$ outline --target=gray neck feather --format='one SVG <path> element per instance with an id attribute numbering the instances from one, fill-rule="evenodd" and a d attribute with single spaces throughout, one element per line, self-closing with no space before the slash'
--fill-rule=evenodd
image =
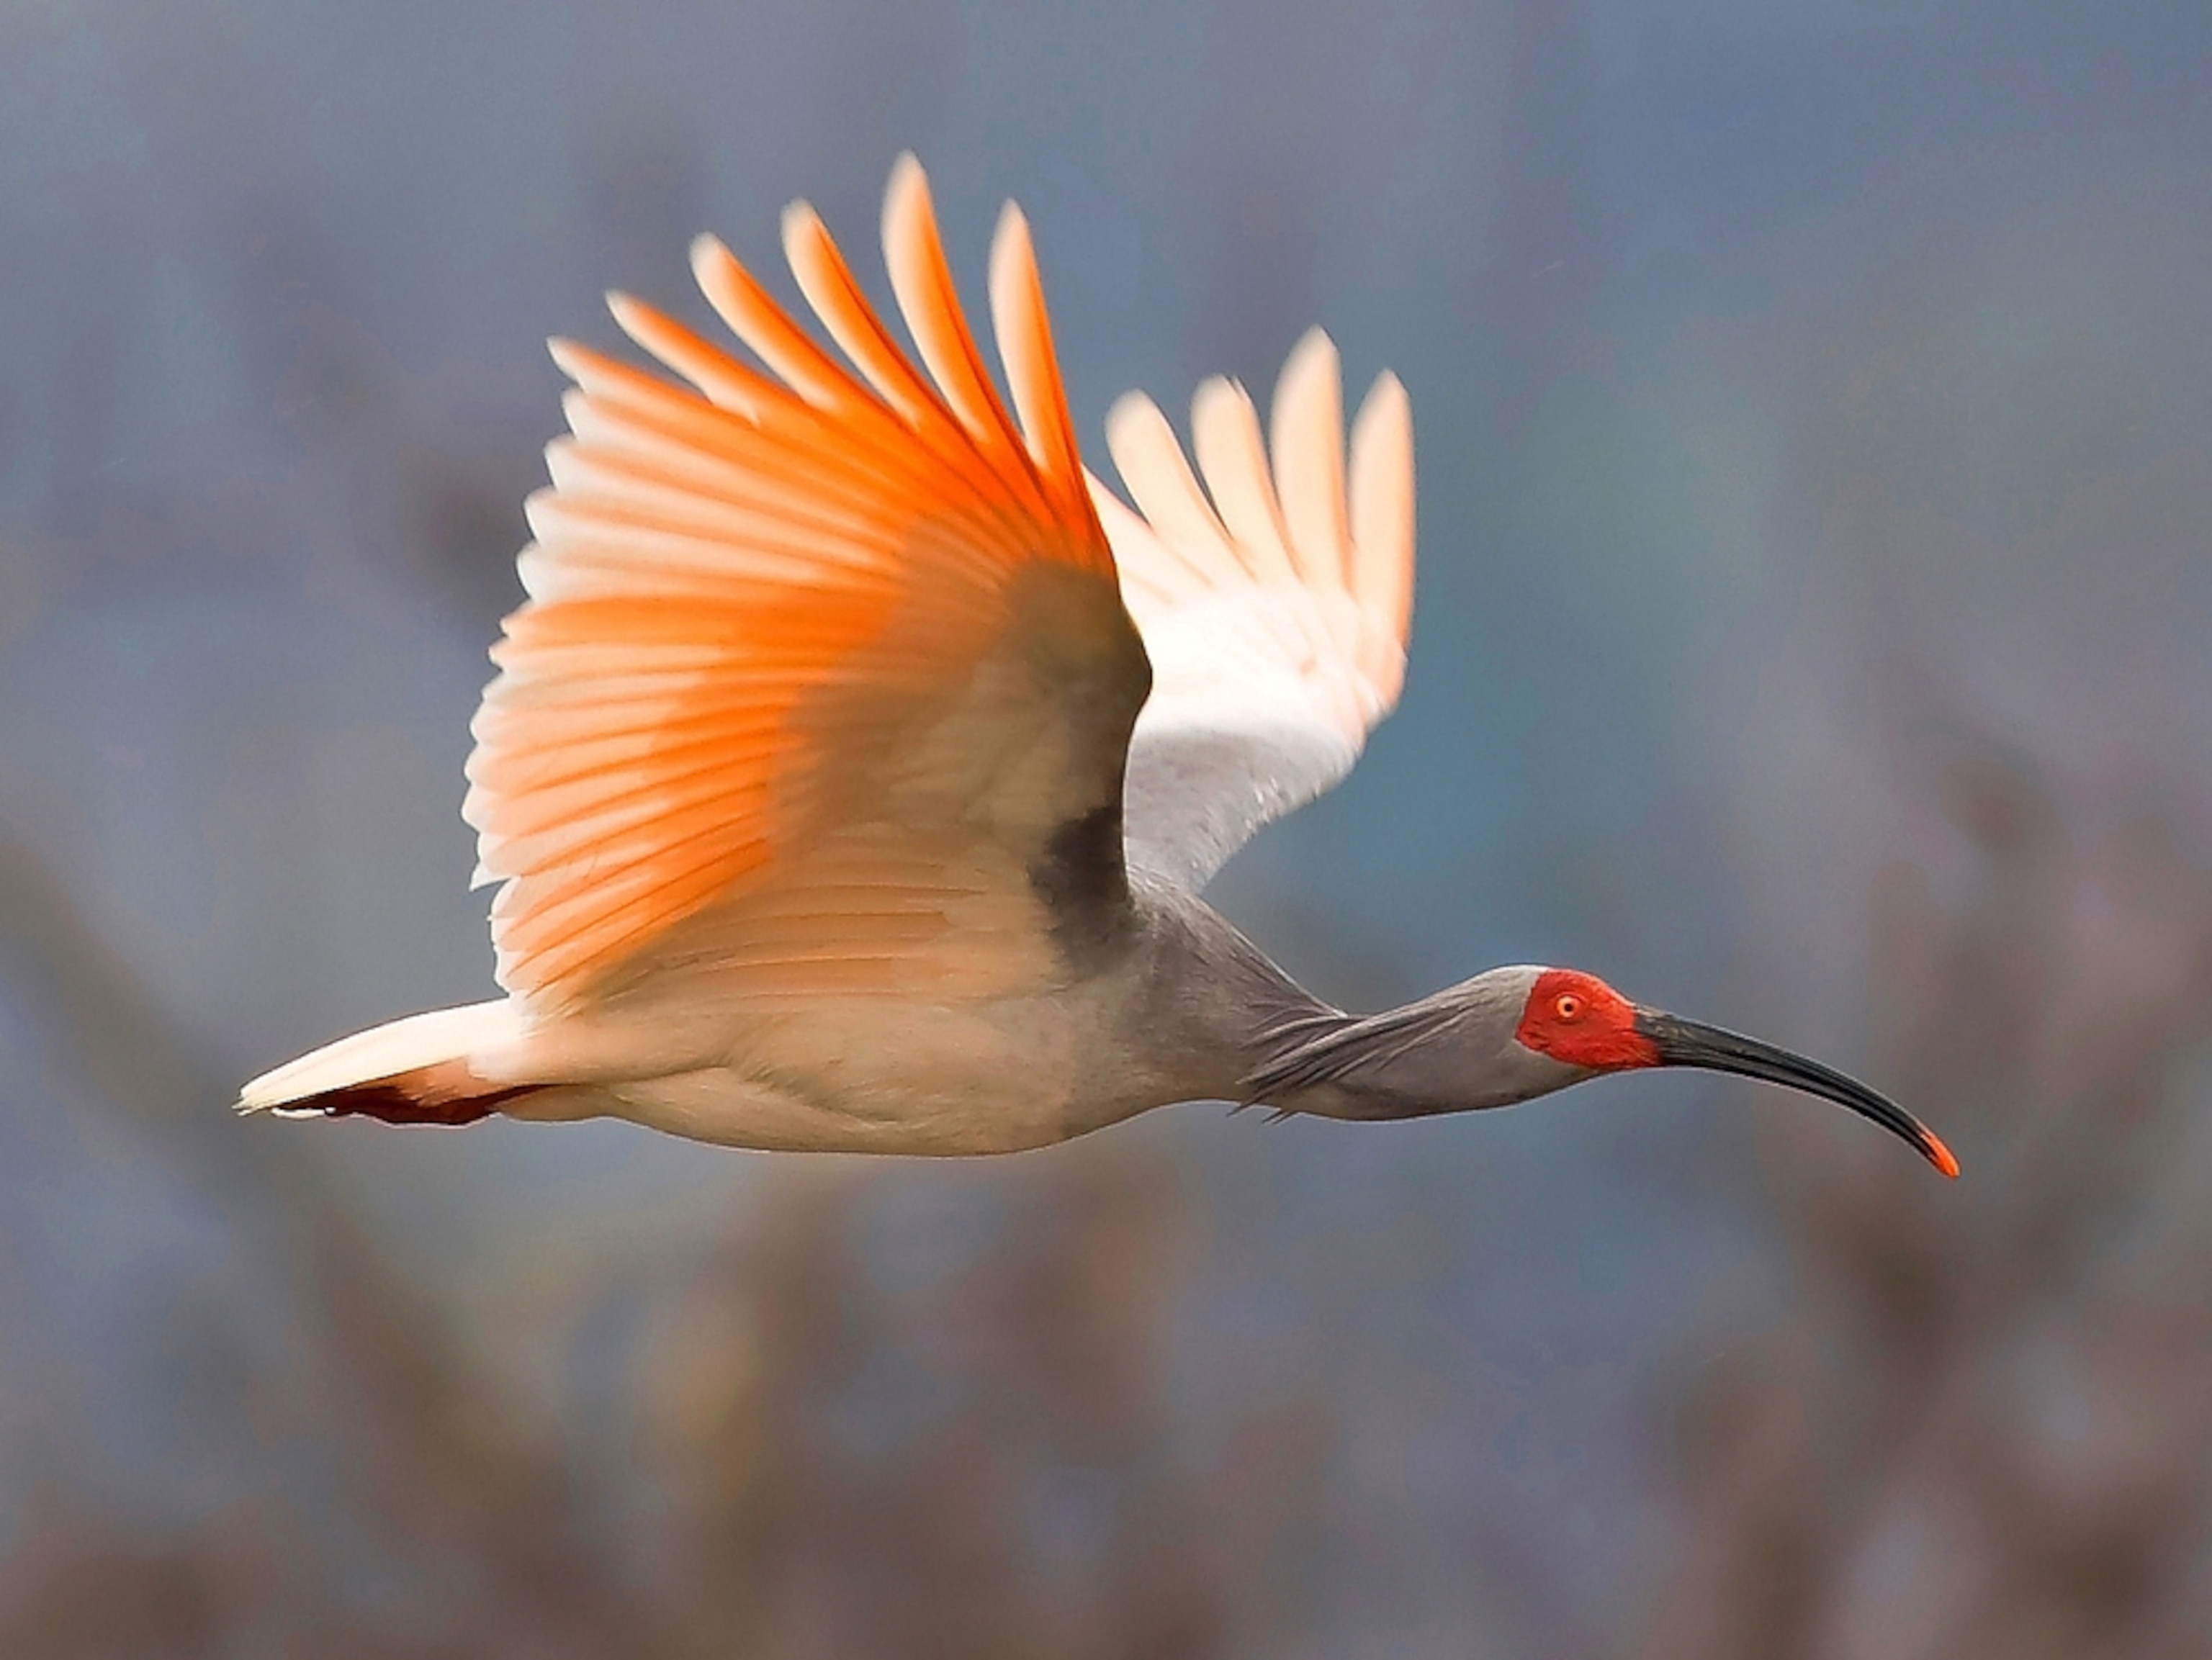
<path id="1" fill-rule="evenodd" d="M 1365 1016 L 1339 1015 L 1296 1033 L 1263 1055 L 1247 1076 L 1249 1096 L 1284 1110 L 1347 1119 L 1397 1118 L 1500 1106 L 1530 1099 L 1577 1081 L 1587 1074 L 1522 1046 L 1515 1038 L 1528 995 L 1540 969 L 1518 966 L 1495 969 L 1402 1007 Z"/>
<path id="2" fill-rule="evenodd" d="M 1406 1006 L 1365 1016 L 1348 1014 L 1310 996 L 1205 903 L 1172 886 L 1139 877 L 1135 896 L 1149 941 L 1146 994 L 1136 1001 L 1131 1040 L 1155 1060 L 1170 1094 L 1182 1099 L 1228 1098 L 1297 1113 L 1364 1120 L 1407 1118 L 1504 1106 L 1550 1093 L 1589 1075 L 1521 1046 L 1514 1036 L 1539 967 L 1496 968 Z"/>

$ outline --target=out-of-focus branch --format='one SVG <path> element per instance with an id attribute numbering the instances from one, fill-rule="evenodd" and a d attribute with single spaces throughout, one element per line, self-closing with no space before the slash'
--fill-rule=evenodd
<path id="1" fill-rule="evenodd" d="M 396 1275 L 337 1190 L 269 1124 L 242 1126 L 219 1112 L 222 1092 L 138 976 L 100 940 L 30 849 L 0 841 L 0 936 L 8 966 L 112 1107 L 191 1179 L 215 1188 L 254 1245 L 298 1265 L 295 1366 L 269 1377 L 242 1350 L 214 1369 L 245 1382 L 227 1406 L 271 1436 L 313 1444 L 341 1520 L 301 1516 L 280 1497 L 192 1530 L 151 1531 L 57 1501 L 33 1520 L 35 1540 L 0 1570 L 0 1652 L 59 1657 L 228 1653 L 247 1632 L 276 1628 L 301 1656 L 1051 1656 L 1207 1660 L 1224 1640 L 1224 1569 L 1204 1504 L 1171 1459 L 1152 1345 L 1170 1286 L 1177 1205 L 1160 1169 L 1094 1148 L 1076 1149 L 1006 1178 L 994 1246 L 915 1314 L 872 1291 L 860 1241 L 884 1176 L 838 1180 L 795 1164 L 750 1223 L 683 1293 L 672 1336 L 638 1357 L 641 1422 L 664 1461 L 671 1503 L 655 1573 L 637 1577 L 597 1533 L 607 1508 L 559 1448 L 531 1433 L 434 1299 Z M 352 1603 L 339 1554 L 386 1561 L 409 1585 L 401 1616 Z M 918 1411 L 882 1393 L 918 1390 Z"/>
<path id="2" fill-rule="evenodd" d="M 383 1546 L 430 1578 L 459 1582 L 445 1598 L 461 1612 L 462 1645 L 421 1653 L 483 1654 L 487 1632 L 548 1627 L 536 1653 L 647 1654 L 629 1592 L 583 1545 L 575 1497 L 558 1454 L 517 1435 L 500 1390 L 471 1367 L 441 1310 L 390 1271 L 336 1190 L 277 1136 L 249 1132 L 220 1110 L 228 1094 L 130 966 L 102 941 L 31 848 L 0 837 L 0 960 L 105 1101 L 191 1180 L 219 1194 L 251 1249 L 278 1251 L 305 1264 L 301 1334 L 310 1342 L 296 1374 L 272 1378 L 243 1350 L 213 1369 L 242 1382 L 246 1393 L 226 1409 L 320 1442 L 349 1477 L 349 1499 L 384 1532 Z M 375 1632 L 334 1592 L 339 1578 L 318 1538 L 272 1494 L 256 1520 L 224 1524 L 208 1537 L 151 1538 L 96 1516 L 51 1512 L 0 1576 L 0 1652 L 43 1655 L 218 1652 L 225 1639 L 284 1607 L 336 1655 Z M 232 1330 L 198 1334 L 217 1346 L 242 1341 Z M 240 1559 L 263 1561 L 265 1573 L 234 1572 Z"/>
<path id="3" fill-rule="evenodd" d="M 2159 1257 L 2157 1170 L 2193 1113 L 2188 1070 L 2212 1027 L 2212 874 L 2182 855 L 2183 838 L 2148 821 L 2081 845 L 2057 799 L 2020 761 L 1984 748 L 1957 762 L 1943 781 L 1947 809 L 1976 862 L 1972 891 L 1948 912 L 1903 871 L 1878 895 L 1876 961 L 1906 967 L 1875 997 L 1893 1055 L 1881 1069 L 1966 1148 L 1967 1180 L 1942 1193 L 1870 1166 L 1824 1166 L 1792 1182 L 1776 1220 L 1802 1264 L 1802 1312 L 1785 1333 L 1699 1392 L 1688 1415 L 1705 1428 L 1693 1485 L 1697 1542 L 1647 1651 L 1656 1656 L 2040 1657 L 2170 1652 L 2172 1635 L 2205 1615 L 2194 1572 L 2208 1532 L 2206 1478 L 2212 1454 L 2212 1267 Z"/>

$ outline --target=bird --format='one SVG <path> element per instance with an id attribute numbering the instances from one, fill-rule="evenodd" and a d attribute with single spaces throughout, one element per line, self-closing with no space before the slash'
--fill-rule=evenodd
<path id="1" fill-rule="evenodd" d="M 714 237 L 693 243 L 690 266 L 705 300 L 749 358 L 632 296 L 609 294 L 612 319 L 659 371 L 556 338 L 568 431 L 547 448 L 548 485 L 526 500 L 521 606 L 505 620 L 472 733 L 463 815 L 476 833 L 501 997 L 410 1016 L 331 1044 L 246 1083 L 239 1110 L 419 1125 L 611 1118 L 741 1149 L 952 1155 L 1007 1153 L 1060 1142 L 1175 1102 L 1211 1100 L 1342 1121 L 1407 1120 L 1523 1102 L 1607 1074 L 1669 1066 L 1745 1075 L 1838 1104 L 1897 1135 L 1949 1177 L 1958 1162 L 1921 1121 L 1863 1082 L 1787 1049 L 1633 1003 L 1592 973 L 1527 964 L 1494 968 L 1401 1008 L 1358 1015 L 1311 995 L 1200 895 L 1209 878 L 1256 831 L 1340 782 L 1402 689 L 1413 590 L 1414 461 L 1409 395 L 1384 372 L 1346 431 L 1339 354 L 1317 328 L 1290 352 L 1267 419 L 1233 380 L 1206 379 L 1191 405 L 1192 462 L 1158 405 L 1133 391 L 1111 406 L 1105 438 L 1127 500 L 1085 467 L 1062 385 L 1029 222 L 1009 202 L 990 245 L 987 295 L 1005 391 L 994 381 L 956 293 L 924 170 L 909 153 L 893 167 L 880 221 L 887 281 L 910 344 L 901 345 L 812 207 L 795 202 L 781 218 L 782 251 L 826 346 Z"/>

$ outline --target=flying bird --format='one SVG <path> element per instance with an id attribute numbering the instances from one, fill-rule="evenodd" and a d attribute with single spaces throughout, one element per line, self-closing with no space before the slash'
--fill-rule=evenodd
<path id="1" fill-rule="evenodd" d="M 968 1155 L 1052 1144 L 1168 1103 L 1212 1099 L 1346 1120 L 1398 1119 L 1514 1104 L 1607 1073 L 1670 1065 L 1746 1075 L 1827 1099 L 1898 1134 L 1948 1176 L 1958 1166 L 1935 1134 L 1871 1087 L 1787 1050 L 1635 1004 L 1589 973 L 1523 965 L 1494 969 L 1398 1009 L 1352 1015 L 1309 994 L 1199 896 L 1209 876 L 1261 827 L 1334 786 L 1401 695 L 1413 590 L 1415 468 L 1407 391 L 1382 374 L 1345 436 L 1337 352 L 1316 329 L 1283 368 L 1267 427 L 1237 384 L 1206 380 L 1191 412 L 1194 472 L 1167 419 L 1141 394 L 1123 397 L 1105 427 L 1127 501 L 1085 469 L 1065 402 L 1028 224 L 1009 203 L 992 245 L 988 293 L 1006 396 L 994 384 L 955 294 L 922 169 L 908 155 L 892 171 L 881 224 L 890 284 L 911 345 L 899 343 L 810 206 L 787 209 L 781 239 L 795 281 L 841 362 L 713 238 L 691 249 L 698 286 L 750 362 L 635 298 L 611 296 L 615 322 L 675 380 L 559 339 L 551 353 L 573 383 L 518 566 L 527 599 L 506 621 L 473 732 L 464 815 L 477 832 L 502 998 L 409 1017 L 333 1043 L 246 1085 L 240 1109 L 430 1124 L 617 1117 L 697 1140 L 746 1148 Z"/>

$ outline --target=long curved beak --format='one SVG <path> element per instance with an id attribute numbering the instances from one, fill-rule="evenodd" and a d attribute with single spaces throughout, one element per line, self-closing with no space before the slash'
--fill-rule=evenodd
<path id="1" fill-rule="evenodd" d="M 1808 1058 L 1765 1042 L 1660 1011 L 1638 1009 L 1634 1029 L 1655 1046 L 1658 1065 L 1689 1067 L 1739 1075 L 1770 1081 L 1828 1100 L 1876 1123 L 1907 1142 L 1945 1176 L 1955 1180 L 1960 1171 L 1957 1161 L 1941 1139 L 1902 1107 L 1856 1080 Z"/>

